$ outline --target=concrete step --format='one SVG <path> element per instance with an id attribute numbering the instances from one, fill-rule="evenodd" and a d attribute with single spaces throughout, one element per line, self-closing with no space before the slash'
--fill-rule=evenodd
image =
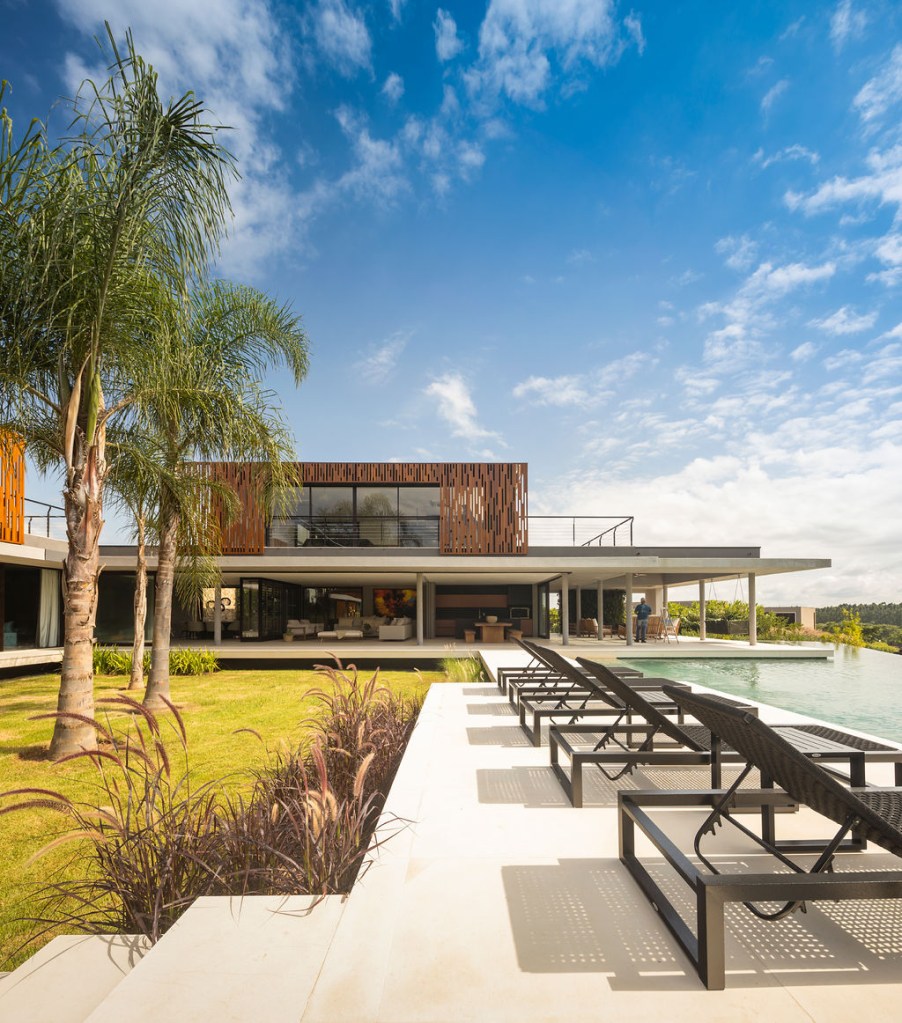
<path id="1" fill-rule="evenodd" d="M 126 979 L 87 1017 L 87 1023 L 152 1023 L 168 1018 L 183 1023 L 206 1023 L 210 1020 L 277 1023 L 296 1023 L 302 1016 L 345 906 L 343 896 L 329 896 L 313 907 L 311 897 L 291 897 L 199 898 Z"/>
<path id="2" fill-rule="evenodd" d="M 55 938 L 13 972 L 0 979 L 0 1020 L 18 1023 L 82 1023 L 141 959 L 148 949 L 148 943 L 143 937 L 124 935 L 66 935 Z"/>

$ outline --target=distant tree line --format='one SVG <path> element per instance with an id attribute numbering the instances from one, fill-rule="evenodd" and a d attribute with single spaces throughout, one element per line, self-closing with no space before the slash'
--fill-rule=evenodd
<path id="1" fill-rule="evenodd" d="M 902 603 L 892 603 L 883 602 L 866 604 L 847 603 L 842 605 L 817 608 L 817 620 L 820 627 L 824 623 L 842 621 L 843 609 L 857 614 L 863 624 L 878 624 L 902 626 Z"/>

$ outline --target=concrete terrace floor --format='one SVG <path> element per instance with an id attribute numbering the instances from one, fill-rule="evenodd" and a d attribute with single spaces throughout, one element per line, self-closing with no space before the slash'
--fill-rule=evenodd
<path id="1" fill-rule="evenodd" d="M 897 1019 L 902 996 L 902 913 L 898 902 L 819 904 L 778 924 L 764 924 L 737 907 L 728 914 L 727 990 L 709 993 L 617 858 L 616 787 L 593 771 L 584 809 L 571 808 L 548 766 L 548 749 L 529 746 L 507 701 L 492 684 L 433 684 L 388 800 L 384 817 L 395 836 L 374 854 L 370 868 L 348 898 L 330 896 L 311 909 L 308 899 L 201 899 L 148 955 L 126 972 L 142 952 L 124 940 L 76 939 L 81 945 L 39 954 L 23 972 L 0 981 L 0 1020 L 109 1023 L 142 1023 L 156 1019 L 332 1023 L 460 1023 L 466 1021 L 648 1020 L 840 1021 Z M 654 770 L 620 783 L 634 787 L 704 787 L 706 772 Z M 809 811 L 779 817 L 780 835 L 822 833 Z M 844 863 L 898 870 L 899 861 L 879 851 L 844 857 Z M 95 993 L 86 991 L 92 969 L 76 967 L 79 950 L 88 962 L 92 949 L 106 972 Z M 695 812 L 669 811 L 668 830 L 687 842 Z M 481 651 L 491 669 L 526 657 L 509 649 Z M 727 835 L 718 850 L 745 858 L 750 851 Z M 891 768 L 876 764 L 868 780 L 890 784 Z M 788 723 L 800 716 L 764 707 L 764 718 Z M 52 973 L 69 956 L 68 973 Z"/>
<path id="2" fill-rule="evenodd" d="M 509 651 L 515 659 L 520 656 L 520 648 L 513 643 L 468 645 L 462 641 L 449 639 L 430 639 L 419 645 L 413 640 L 394 642 L 374 640 L 320 641 L 316 640 L 245 642 L 229 639 L 217 646 L 208 640 L 175 639 L 171 647 L 212 649 L 224 661 L 266 661 L 295 662 L 306 667 L 322 661 L 331 661 L 333 655 L 346 663 L 355 661 L 414 662 L 451 657 L 475 656 L 481 651 L 492 657 Z M 694 637 L 681 637 L 679 641 L 660 641 L 628 646 L 624 640 L 607 638 L 603 640 L 570 637 L 569 646 L 563 647 L 560 634 L 536 642 L 559 649 L 570 656 L 587 656 L 604 661 L 615 659 L 725 658 L 826 659 L 832 656 L 833 648 L 830 644 L 800 645 L 760 643 L 753 647 L 746 641 L 709 639 L 702 641 Z M 60 664 L 62 648 L 0 650 L 0 669 L 34 665 L 36 671 L 44 664 Z"/>

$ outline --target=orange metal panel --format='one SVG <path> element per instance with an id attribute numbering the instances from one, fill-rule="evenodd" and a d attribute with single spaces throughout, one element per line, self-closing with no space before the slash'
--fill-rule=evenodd
<path id="1" fill-rule="evenodd" d="M 25 468 L 24 445 L 15 438 L 6 435 L 0 437 L 0 541 L 23 545 L 25 536 L 24 523 Z"/>

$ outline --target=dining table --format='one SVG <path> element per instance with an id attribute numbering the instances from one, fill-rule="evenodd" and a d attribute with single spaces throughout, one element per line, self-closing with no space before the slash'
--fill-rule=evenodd
<path id="1" fill-rule="evenodd" d="M 500 621 L 495 623 L 483 622 L 476 622 L 475 627 L 480 630 L 480 642 L 487 643 L 503 643 L 505 639 L 505 629 L 512 626 L 514 622 L 508 621 L 504 622 Z"/>

